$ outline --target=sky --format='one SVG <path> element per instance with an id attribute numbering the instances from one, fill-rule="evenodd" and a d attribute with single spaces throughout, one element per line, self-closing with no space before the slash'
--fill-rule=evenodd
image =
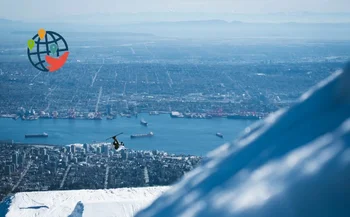
<path id="1" fill-rule="evenodd" d="M 29 20 L 54 18 L 58 18 L 62 16 L 67 16 L 87 14 L 106 13 L 122 13 L 159 12 L 186 12 L 225 13 L 240 13 L 247 14 L 304 12 L 327 13 L 337 13 L 350 12 L 350 5 L 349 0 L 62 0 L 58 1 L 46 0 L 0 0 L 0 18 L 15 20 Z"/>

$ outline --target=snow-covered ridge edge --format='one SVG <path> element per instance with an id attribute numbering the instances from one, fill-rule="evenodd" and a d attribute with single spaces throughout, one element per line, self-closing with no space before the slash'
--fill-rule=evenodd
<path id="1" fill-rule="evenodd" d="M 350 202 L 349 189 L 345 188 L 348 192 L 348 197 L 320 197 L 320 193 L 335 195 L 340 194 L 341 189 L 329 188 L 328 184 L 342 183 L 341 179 L 350 181 L 350 118 L 350 63 L 342 70 L 336 72 L 301 96 L 297 103 L 290 108 L 277 111 L 262 121 L 258 122 L 245 130 L 245 135 L 230 144 L 226 144 L 208 154 L 208 159 L 200 166 L 188 174 L 179 182 L 147 208 L 141 211 L 136 217 L 179 216 L 295 216 L 331 216 L 330 211 L 337 210 L 337 216 L 344 216 L 344 208 L 336 206 L 334 201 L 345 201 L 348 205 Z M 312 204 L 310 194 L 323 202 L 316 207 L 311 207 L 302 215 L 300 207 Z M 278 200 L 282 197 L 282 202 L 295 206 L 295 210 L 282 206 Z M 299 199 L 293 201 L 290 195 Z M 340 178 L 345 173 L 345 178 Z M 306 186 L 310 187 L 301 191 Z M 279 211 L 278 215 L 273 213 Z"/>

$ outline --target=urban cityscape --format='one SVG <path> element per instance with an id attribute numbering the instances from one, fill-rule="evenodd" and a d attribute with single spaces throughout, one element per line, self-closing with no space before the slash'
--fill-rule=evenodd
<path id="1" fill-rule="evenodd" d="M 194 118 L 230 117 L 245 118 L 260 118 L 280 108 L 289 107 L 306 90 L 336 70 L 342 68 L 347 58 L 348 43 L 327 42 L 322 44 L 306 42 L 287 45 L 273 44 L 255 44 L 255 55 L 250 54 L 249 45 L 237 45 L 232 42 L 197 42 L 193 44 L 183 40 L 166 42 L 151 38 L 153 43 L 144 42 L 125 46 L 108 47 L 112 42 L 104 41 L 106 47 L 84 48 L 85 53 L 75 47 L 83 47 L 87 42 L 73 42 L 72 55 L 64 67 L 64 72 L 43 73 L 30 66 L 26 59 L 18 59 L 21 50 L 0 47 L 0 53 L 4 59 L 0 64 L 1 95 L 0 113 L 1 117 L 28 120 L 35 120 L 39 118 L 62 118 L 99 120 L 103 118 L 113 119 L 119 116 L 129 117 L 141 113 L 159 114 L 175 112 L 177 117 Z M 279 49 L 283 52 L 278 56 L 273 52 Z M 211 49 L 217 50 L 214 54 Z M 225 53 L 225 58 L 221 52 Z"/>
<path id="2" fill-rule="evenodd" d="M 110 148 L 108 144 L 91 144 L 63 146 L 54 146 L 9 144 L 1 144 L 0 158 L 1 160 L 0 175 L 1 179 L 0 194 L 0 201 L 6 196 L 18 192 L 56 190 L 91 189 L 103 189 L 129 187 L 160 186 L 171 185 L 188 172 L 198 165 L 202 158 L 188 155 L 175 155 L 160 151 L 137 151 L 125 149 L 117 152 L 114 148 Z"/>
<path id="3" fill-rule="evenodd" d="M 0 141 L 0 200 L 19 192 L 84 189 L 105 189 L 129 187 L 168 186 L 173 184 L 199 164 L 207 152 L 219 147 L 240 132 L 249 132 L 248 124 L 280 109 L 292 106 L 302 94 L 337 70 L 341 69 L 349 58 L 350 43 L 346 41 L 321 40 L 268 38 L 248 39 L 229 37 L 198 39 L 162 37 L 151 34 L 69 32 L 59 31 L 68 42 L 70 55 L 63 68 L 53 73 L 37 71 L 27 59 L 25 43 L 30 32 L 12 32 L 1 35 L 0 54 L 0 120 L 2 128 Z M 118 132 L 125 132 L 123 140 L 135 150 L 127 149 L 116 152 L 110 145 L 93 143 Z M 149 123 L 142 120 L 144 114 L 153 115 L 146 118 Z M 133 138 L 138 136 L 147 138 L 138 140 Z M 74 143 L 85 143 L 82 145 L 66 145 Z M 213 119 L 209 120 L 187 120 L 183 119 Z M 50 138 L 54 139 L 52 144 L 47 144 Z M 40 137 L 32 140 L 26 137 Z M 225 119 L 240 119 L 233 121 Z"/>

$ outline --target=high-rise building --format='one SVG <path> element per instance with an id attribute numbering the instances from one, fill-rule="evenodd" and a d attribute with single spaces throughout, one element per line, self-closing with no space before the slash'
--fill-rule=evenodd
<path id="1" fill-rule="evenodd" d="M 97 149 L 96 150 L 97 154 L 101 154 L 101 147 L 97 147 Z"/>
<path id="2" fill-rule="evenodd" d="M 68 156 L 68 160 L 71 161 L 72 161 L 73 157 L 73 154 L 71 152 Z"/>
<path id="3" fill-rule="evenodd" d="M 46 154 L 44 156 L 44 160 L 47 161 L 51 160 L 50 159 L 50 156 Z"/>
<path id="4" fill-rule="evenodd" d="M 58 172 L 57 171 L 57 163 L 56 162 L 52 162 L 50 166 L 50 170 L 54 173 Z"/>
<path id="5" fill-rule="evenodd" d="M 12 163 L 16 165 L 18 165 L 18 152 L 15 152 L 12 156 Z"/>
<path id="6" fill-rule="evenodd" d="M 43 155 L 47 155 L 47 151 L 45 147 L 43 150 Z"/>
<path id="7" fill-rule="evenodd" d="M 109 150 L 109 146 L 106 144 L 105 143 L 102 147 L 102 153 L 106 155 L 108 154 Z"/>
<path id="8" fill-rule="evenodd" d="M 86 153 L 90 152 L 89 151 L 89 147 L 90 148 L 89 144 L 85 143 L 83 145 L 84 150 L 85 148 Z"/>
<path id="9" fill-rule="evenodd" d="M 16 165 L 14 164 L 9 165 L 11 166 L 11 172 L 15 172 L 16 170 Z"/>
<path id="10" fill-rule="evenodd" d="M 44 170 L 44 165 L 42 164 L 40 164 L 38 168 L 38 172 L 41 174 L 44 173 L 45 169 Z"/>
<path id="11" fill-rule="evenodd" d="M 64 147 L 66 148 L 67 153 L 70 153 L 71 151 L 71 147 L 69 146 Z"/>
<path id="12" fill-rule="evenodd" d="M 76 149 L 75 145 L 71 145 L 70 147 L 71 149 L 71 153 L 76 153 Z"/>
<path id="13" fill-rule="evenodd" d="M 68 156 L 64 156 L 63 160 L 63 164 L 65 167 L 68 166 L 68 162 L 69 162 Z"/>
<path id="14" fill-rule="evenodd" d="M 5 175 L 9 175 L 10 176 L 12 171 L 11 170 L 11 165 L 6 165 L 5 170 Z"/>
<path id="15" fill-rule="evenodd" d="M 125 150 L 121 150 L 121 153 L 122 159 L 127 160 L 128 158 L 128 152 Z"/>
<path id="16" fill-rule="evenodd" d="M 18 163 L 21 165 L 25 163 L 25 157 L 26 157 L 25 153 L 23 153 L 19 155 L 18 159 Z"/>

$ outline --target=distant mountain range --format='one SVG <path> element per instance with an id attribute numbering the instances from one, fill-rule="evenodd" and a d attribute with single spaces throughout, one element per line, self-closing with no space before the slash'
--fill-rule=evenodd
<path id="1" fill-rule="evenodd" d="M 146 37 L 151 36 L 189 38 L 280 38 L 290 38 L 322 40 L 350 40 L 350 23 L 344 22 L 333 23 L 331 22 L 326 23 L 284 22 L 277 23 L 261 22 L 252 22 L 228 21 L 220 19 L 176 21 L 150 22 L 143 22 L 128 24 L 115 24 L 111 23 L 101 24 L 94 24 L 66 22 L 29 22 L 13 21 L 4 19 L 0 19 L 0 32 L 22 33 L 26 31 L 32 32 L 42 28 L 53 30 L 59 32 L 65 32 L 78 33 L 86 32 L 98 34 L 104 32 L 113 33 L 119 33 L 119 36 L 139 36 Z"/>
<path id="2" fill-rule="evenodd" d="M 100 24 L 107 25 L 129 24 L 155 22 L 166 22 L 189 21 L 212 20 L 224 20 L 230 22 L 235 20 L 238 21 L 254 23 L 254 22 L 263 23 L 267 23 L 274 22 L 272 23 L 289 22 L 299 22 L 320 23 L 329 22 L 333 23 L 342 22 L 350 22 L 350 13 L 312 13 L 308 12 L 286 13 L 251 14 L 229 13 L 213 13 L 193 12 L 185 13 L 170 11 L 166 12 L 161 12 L 123 13 L 96 13 L 75 15 L 63 16 L 49 18 L 45 20 L 41 19 L 36 20 L 32 20 L 32 22 L 37 22 L 41 23 L 50 22 L 54 23 L 59 22 L 69 23 Z"/>

